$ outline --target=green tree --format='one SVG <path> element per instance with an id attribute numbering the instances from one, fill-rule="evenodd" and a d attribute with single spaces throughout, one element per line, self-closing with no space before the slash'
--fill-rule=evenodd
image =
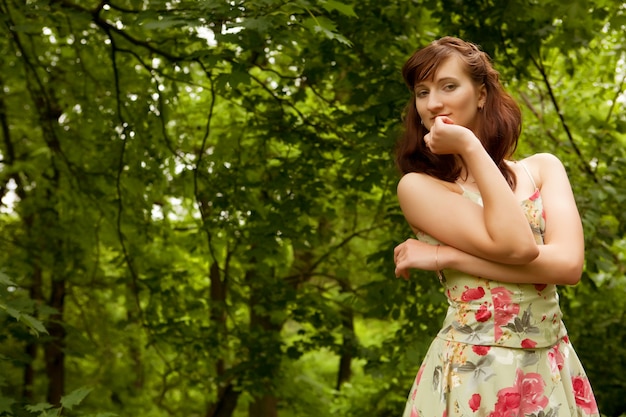
<path id="1" fill-rule="evenodd" d="M 623 350 L 602 348 L 625 338 L 618 324 L 624 308 L 622 178 L 624 128 L 623 7 L 602 1 L 491 4 L 483 2 L 391 1 L 137 1 L 1 0 L 0 125 L 1 262 L 2 266 L 0 352 L 0 415 L 79 413 L 71 408 L 81 401 L 80 413 L 155 416 L 242 416 L 399 415 L 415 372 L 444 313 L 445 300 L 432 274 L 416 272 L 409 282 L 393 279 L 392 249 L 410 234 L 394 199 L 396 175 L 391 157 L 408 93 L 400 80 L 399 66 L 414 49 L 443 34 L 457 34 L 482 44 L 494 57 L 508 85 L 525 107 L 526 126 L 520 154 L 551 150 L 567 165 L 584 219 L 588 253 L 584 280 L 579 286 L 562 290 L 567 322 L 605 413 L 616 416 L 623 412 Z"/>

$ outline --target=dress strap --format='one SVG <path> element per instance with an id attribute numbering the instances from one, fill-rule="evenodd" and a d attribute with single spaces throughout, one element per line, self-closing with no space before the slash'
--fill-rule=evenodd
<path id="1" fill-rule="evenodd" d="M 526 165 L 523 161 L 519 161 L 519 162 L 522 166 L 528 175 L 533 185 L 534 189 L 537 189 L 537 187 L 534 179 L 530 171 Z"/>

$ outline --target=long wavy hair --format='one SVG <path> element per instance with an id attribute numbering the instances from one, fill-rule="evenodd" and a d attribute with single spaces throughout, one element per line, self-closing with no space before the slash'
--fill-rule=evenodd
<path id="1" fill-rule="evenodd" d="M 404 131 L 397 145 L 396 152 L 396 164 L 402 175 L 411 172 L 422 172 L 445 181 L 452 182 L 456 181 L 462 172 L 461 159 L 453 155 L 437 155 L 432 153 L 425 144 L 423 137 L 428 133 L 416 109 L 414 87 L 420 81 L 433 79 L 437 70 L 446 60 L 455 55 L 460 57 L 468 74 L 476 86 L 485 85 L 486 101 L 483 109 L 477 112 L 478 121 L 476 134 L 513 190 L 516 184 L 516 178 L 514 173 L 505 162 L 505 158 L 510 158 L 516 150 L 521 130 L 521 112 L 519 106 L 504 89 L 499 80 L 499 74 L 493 67 L 490 57 L 475 44 L 452 37 L 443 37 L 416 51 L 402 67 L 402 75 L 412 94 L 411 99 L 405 108 L 404 121 Z"/>

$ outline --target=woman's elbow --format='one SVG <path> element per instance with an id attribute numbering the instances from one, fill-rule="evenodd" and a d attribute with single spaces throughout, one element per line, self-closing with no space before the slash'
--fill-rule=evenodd
<path id="1" fill-rule="evenodd" d="M 532 245 L 530 246 L 526 246 L 525 250 L 522 257 L 523 257 L 525 263 L 529 263 L 536 259 L 539 255 L 540 254 L 540 250 L 538 246 L 536 245 Z"/>
<path id="2" fill-rule="evenodd" d="M 564 260 L 563 265 L 560 276 L 561 276 L 561 285 L 575 285 L 579 283 L 582 275 L 583 267 L 583 260 L 572 257 L 572 258 Z"/>
<path id="3" fill-rule="evenodd" d="M 523 247 L 512 249 L 507 255 L 507 263 L 514 265 L 523 265 L 528 264 L 534 260 L 538 257 L 540 253 L 539 248 L 535 245 L 528 245 Z"/>

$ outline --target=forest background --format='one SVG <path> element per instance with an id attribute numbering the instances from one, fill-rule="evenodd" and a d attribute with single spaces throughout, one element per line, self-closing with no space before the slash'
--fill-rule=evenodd
<path id="1" fill-rule="evenodd" d="M 393 247 L 411 235 L 395 199 L 396 172 L 392 154 L 409 94 L 400 77 L 400 65 L 416 49 L 443 35 L 456 35 L 480 44 L 493 58 L 504 82 L 523 108 L 525 123 L 517 158 L 540 151 L 558 154 L 568 170 L 584 225 L 587 247 L 584 274 L 578 286 L 561 288 L 561 303 L 571 338 L 587 370 L 604 416 L 626 414 L 626 326 L 625 229 L 626 61 L 626 8 L 623 2 L 606 0 L 415 1 L 399 0 L 148 0 L 0 0 L 0 384 L 0 416 L 175 416 L 238 417 L 399 416 L 417 368 L 442 319 L 447 304 L 433 273 L 415 272 L 409 281 L 394 279 Z"/>

